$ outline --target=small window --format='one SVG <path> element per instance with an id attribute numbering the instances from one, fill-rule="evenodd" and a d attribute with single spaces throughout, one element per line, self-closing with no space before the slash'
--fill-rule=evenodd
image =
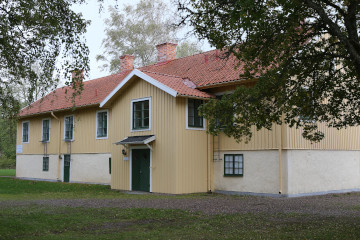
<path id="1" fill-rule="evenodd" d="M 65 119 L 65 141 L 69 141 L 73 140 L 74 123 L 74 117 L 72 116 L 66 116 Z"/>
<path id="2" fill-rule="evenodd" d="M 22 142 L 24 143 L 28 143 L 29 141 L 29 121 L 25 122 L 23 122 L 22 125 Z"/>
<path id="3" fill-rule="evenodd" d="M 97 138 L 106 138 L 108 134 L 108 111 L 98 111 L 97 114 Z"/>
<path id="4" fill-rule="evenodd" d="M 111 160 L 113 159 L 109 158 L 109 174 L 111 174 Z"/>
<path id="5" fill-rule="evenodd" d="M 227 176 L 243 176 L 243 155 L 241 154 L 225 154 L 224 157 L 224 175 Z"/>
<path id="6" fill-rule="evenodd" d="M 204 124 L 203 117 L 200 116 L 198 108 L 203 104 L 203 102 L 202 100 L 194 99 L 188 99 L 188 127 L 195 128 L 203 128 Z"/>
<path id="7" fill-rule="evenodd" d="M 133 101 L 132 104 L 132 111 L 133 109 L 132 118 L 132 124 L 133 130 L 142 130 L 149 129 L 150 123 L 150 105 L 149 100 L 144 100 L 142 101 Z"/>
<path id="8" fill-rule="evenodd" d="M 48 171 L 49 169 L 49 157 L 43 157 L 43 171 Z"/>
<path id="9" fill-rule="evenodd" d="M 45 142 L 49 142 L 50 140 L 50 119 L 45 119 L 43 120 L 42 121 L 42 141 Z"/>

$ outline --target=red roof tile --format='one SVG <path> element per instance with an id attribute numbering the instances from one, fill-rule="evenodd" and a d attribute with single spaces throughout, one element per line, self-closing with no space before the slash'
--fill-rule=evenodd
<path id="1" fill-rule="evenodd" d="M 186 96 L 190 96 L 202 98 L 209 98 L 213 97 L 212 95 L 205 92 L 199 90 L 194 87 L 196 87 L 194 83 L 193 83 L 188 79 L 184 79 L 180 77 L 177 76 L 160 73 L 156 73 L 143 70 L 142 72 L 154 79 L 167 86 L 176 91 L 179 95 Z"/>
<path id="2" fill-rule="evenodd" d="M 72 98 L 73 90 L 69 87 L 64 87 L 57 89 L 43 98 L 35 102 L 29 106 L 24 108 L 20 111 L 19 116 L 23 116 L 37 114 L 46 112 L 55 111 L 72 108 L 74 105 L 78 107 L 83 106 L 87 106 L 91 105 L 98 104 L 123 80 L 127 75 L 130 71 L 125 71 L 118 74 L 111 75 L 106 77 L 96 79 L 89 81 L 84 81 L 83 91 L 82 91 L 81 95 L 76 97 L 74 102 Z"/>
<path id="3" fill-rule="evenodd" d="M 234 69 L 238 61 L 233 56 L 227 59 L 219 58 L 220 51 L 215 50 L 191 56 L 146 66 L 139 68 L 138 70 L 148 75 L 154 79 L 174 90 L 179 94 L 185 96 L 190 96 L 204 98 L 209 98 L 213 96 L 196 88 L 220 84 L 229 82 L 238 81 L 241 70 Z M 71 108 L 74 106 L 79 107 L 100 104 L 111 92 L 131 71 L 131 70 L 89 81 L 84 81 L 84 89 L 79 97 L 77 96 L 74 103 L 71 98 L 73 90 L 69 87 L 60 88 L 20 111 L 20 116 L 24 116 L 31 115 L 53 111 L 57 111 Z"/>
<path id="4" fill-rule="evenodd" d="M 228 57 L 230 58 L 225 59 L 221 57 L 222 55 L 219 50 L 213 50 L 211 51 L 202 53 L 187 57 L 177 59 L 163 63 L 159 63 L 139 68 L 140 71 L 147 71 L 160 73 L 178 76 L 182 78 L 187 78 L 196 84 L 197 87 L 204 87 L 210 85 L 218 84 L 228 82 L 239 80 L 240 70 L 236 70 L 235 67 L 239 61 L 233 56 Z"/>

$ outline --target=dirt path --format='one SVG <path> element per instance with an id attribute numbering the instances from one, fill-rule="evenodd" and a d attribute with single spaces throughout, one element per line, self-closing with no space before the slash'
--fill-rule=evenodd
<path id="1" fill-rule="evenodd" d="M 298 213 L 323 216 L 339 216 L 360 217 L 360 193 L 352 193 L 350 194 L 334 194 L 319 196 L 292 198 L 274 198 L 247 196 L 238 196 L 210 195 L 207 197 L 200 197 L 177 199 L 179 198 L 167 198 L 165 195 L 164 198 L 143 200 L 131 199 L 67 199 L 45 200 L 9 201 L 0 202 L 0 209 L 4 207 L 34 205 L 41 205 L 57 207 L 78 207 L 101 208 L 105 207 L 116 208 L 148 208 L 171 209 L 178 209 L 187 210 L 193 212 L 202 212 L 206 214 L 253 213 Z"/>

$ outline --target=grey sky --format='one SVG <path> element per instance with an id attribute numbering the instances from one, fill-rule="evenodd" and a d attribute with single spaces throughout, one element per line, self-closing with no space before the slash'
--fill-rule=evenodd
<path id="1" fill-rule="evenodd" d="M 116 4 L 116 0 L 104 0 L 103 6 L 105 6 L 100 14 L 99 11 L 99 4 L 97 0 L 91 0 L 86 3 L 82 5 L 73 7 L 74 11 L 83 13 L 84 19 L 91 20 L 91 24 L 88 28 L 85 36 L 90 52 L 89 59 L 90 57 L 90 76 L 84 80 L 96 79 L 110 74 L 105 71 L 100 71 L 98 64 L 96 60 L 96 55 L 102 53 L 103 49 L 101 45 L 102 41 L 105 36 L 105 25 L 104 20 L 109 17 L 108 6 Z M 124 4 L 136 5 L 140 0 L 117 0 L 118 6 L 120 10 Z M 204 52 L 210 49 L 210 45 L 204 42 L 202 49 Z M 165 2 L 171 7 L 172 6 L 170 0 L 162 0 Z"/>

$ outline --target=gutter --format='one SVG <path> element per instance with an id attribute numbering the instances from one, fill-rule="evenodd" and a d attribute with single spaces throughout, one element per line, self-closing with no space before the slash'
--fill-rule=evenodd
<path id="1" fill-rule="evenodd" d="M 55 115 L 53 112 L 54 111 L 51 111 L 51 115 L 56 119 L 58 120 L 59 124 L 59 133 L 58 150 L 57 154 L 58 156 L 58 169 L 57 180 L 60 181 L 61 171 L 61 156 L 60 152 L 61 146 L 61 120 L 57 117 Z"/>

